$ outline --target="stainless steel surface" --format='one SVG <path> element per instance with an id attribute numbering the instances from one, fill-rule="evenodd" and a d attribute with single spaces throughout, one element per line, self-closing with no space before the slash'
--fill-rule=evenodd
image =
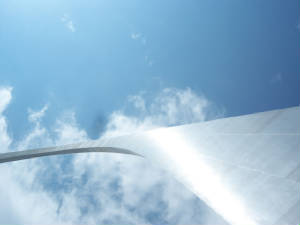
<path id="1" fill-rule="evenodd" d="M 181 182 L 189 188 L 227 221 L 231 224 L 248 225 L 256 224 L 263 225 L 298 225 L 300 221 L 300 141 L 300 107 L 291 108 L 217 120 L 168 128 L 163 128 L 141 133 L 89 142 L 59 147 L 31 150 L 20 152 L 0 154 L 0 162 L 4 162 L 48 155 L 98 151 L 96 152 L 113 152 L 142 155 L 171 173 Z"/>
<path id="2" fill-rule="evenodd" d="M 33 158 L 45 156 L 58 155 L 66 154 L 83 153 L 93 152 L 112 153 L 128 154 L 137 156 L 141 156 L 140 155 L 129 150 L 117 148 L 107 147 L 98 147 L 93 145 L 93 141 L 88 143 L 67 145 L 63 146 L 44 148 L 35 149 L 15 152 L 4 153 L 0 154 L 0 163 L 15 161 Z"/>

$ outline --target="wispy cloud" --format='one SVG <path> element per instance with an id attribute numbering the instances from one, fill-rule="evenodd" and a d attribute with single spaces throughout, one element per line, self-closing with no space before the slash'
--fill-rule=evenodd
<path id="1" fill-rule="evenodd" d="M 146 45 L 147 41 L 146 37 L 141 33 L 137 32 L 132 32 L 130 35 L 131 39 L 138 41 L 140 41 L 141 44 Z"/>
<path id="2" fill-rule="evenodd" d="M 272 77 L 270 81 L 272 83 L 278 83 L 282 81 L 283 79 L 283 77 L 281 73 L 278 73 Z"/>
<path id="3" fill-rule="evenodd" d="M 9 164 L 2 164 L 0 168 L 1 180 L 4 185 L 0 185 L 0 224 L 6 224 L 163 224 L 220 224 L 218 217 L 205 208 L 204 204 L 183 186 L 163 171 L 143 159 L 121 155 L 97 154 L 80 154 L 78 155 L 50 157 L 23 161 Z M 109 136 L 149 129 L 154 127 L 198 121 L 204 121 L 207 117 L 206 113 L 210 106 L 210 102 L 203 96 L 198 95 L 190 89 L 169 89 L 164 90 L 151 99 L 144 93 L 128 97 L 128 104 L 132 105 L 133 114 L 122 111 L 113 112 L 108 123 L 107 130 L 104 135 Z M 26 134 L 23 140 L 17 143 L 16 149 L 26 149 L 33 146 L 65 144 L 90 140 L 87 134 L 76 121 L 76 114 L 72 111 L 65 111 L 56 121 L 50 130 L 43 126 L 43 118 L 47 116 L 47 105 L 40 110 L 28 110 L 28 119 L 33 126 L 31 131 Z M 6 119 L 3 113 L 11 101 L 11 88 L 0 88 L 0 147 L 0 151 L 11 151 L 10 144 L 13 138 L 8 135 Z"/>
<path id="4" fill-rule="evenodd" d="M 148 40 L 144 37 L 142 37 L 141 42 L 143 45 L 146 45 L 147 41 Z"/>
<path id="5" fill-rule="evenodd" d="M 134 41 L 135 40 L 139 39 L 142 35 L 141 33 L 131 33 L 131 37 Z"/>
<path id="6" fill-rule="evenodd" d="M 123 111 L 116 111 L 111 114 L 104 136 L 116 136 L 128 134 L 133 132 L 142 131 L 159 127 L 197 122 L 200 122 L 212 117 L 214 118 L 222 116 L 223 112 L 220 110 L 212 112 L 212 108 L 213 104 L 203 96 L 198 95 L 189 88 L 183 89 L 165 88 L 148 102 L 147 102 L 145 97 L 146 93 L 143 93 L 139 95 L 129 96 L 129 103 L 134 107 L 135 116 L 128 115 Z"/>
<path id="7" fill-rule="evenodd" d="M 2 114 L 5 109 L 6 109 L 12 98 L 11 94 L 12 88 L 13 87 L 0 87 L 0 114 Z"/>
<path id="8" fill-rule="evenodd" d="M 42 118 L 43 118 L 45 114 L 48 109 L 48 105 L 45 105 L 41 110 L 37 111 L 33 111 L 33 110 L 29 108 L 28 111 L 29 116 L 28 120 L 31 122 L 35 123 L 39 123 Z"/>
<path id="9" fill-rule="evenodd" d="M 7 130 L 7 122 L 5 117 L 3 114 L 4 110 L 5 111 L 9 104 L 12 98 L 11 91 L 12 93 L 12 88 L 10 87 L 0 87 L 0 147 L 0 152 L 4 152 L 8 151 L 9 145 L 11 144 L 11 140 L 9 137 Z"/>
<path id="10" fill-rule="evenodd" d="M 73 22 L 70 18 L 68 14 L 64 14 L 61 19 L 61 20 L 65 25 L 71 32 L 75 32 L 76 30 Z"/>
<path id="11" fill-rule="evenodd" d="M 153 60 L 149 58 L 150 57 L 146 55 L 145 57 L 145 61 L 147 64 L 147 65 L 151 67 L 154 63 L 154 61 Z"/>
<path id="12" fill-rule="evenodd" d="M 146 47 L 147 43 L 147 38 L 142 33 L 138 32 L 132 32 L 130 35 L 131 39 L 135 41 L 137 41 L 142 45 L 145 47 Z M 148 53 L 147 54 L 145 50 L 145 52 L 144 59 L 146 64 L 150 67 L 152 67 L 154 63 L 154 60 L 152 59 L 151 58 Z"/>

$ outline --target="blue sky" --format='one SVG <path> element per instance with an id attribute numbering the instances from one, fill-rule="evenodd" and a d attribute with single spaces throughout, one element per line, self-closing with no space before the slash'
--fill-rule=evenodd
<path id="1" fill-rule="evenodd" d="M 76 112 L 80 123 L 95 138 L 100 128 L 94 124 L 100 123 L 100 127 L 104 125 L 107 118 L 111 112 L 124 106 L 124 102 L 128 95 L 136 94 L 142 91 L 154 93 L 165 87 L 185 88 L 189 87 L 196 92 L 204 94 L 208 99 L 226 109 L 226 116 L 243 114 L 299 105 L 299 5 L 297 1 L 261 1 L 242 2 L 236 1 L 190 1 L 186 3 L 179 1 L 153 1 L 149 2 L 131 1 L 91 1 L 87 4 L 77 1 L 48 1 L 41 3 L 32 0 L 21 3 L 17 1 L 1 2 L 0 40 L 1 46 L 0 84 L 14 86 L 14 97 L 13 102 L 7 112 L 12 124 L 15 135 L 19 137 L 24 129 L 16 129 L 27 127 L 24 123 L 27 107 L 39 108 L 46 103 L 50 103 L 53 114 L 58 113 L 64 108 L 73 108 Z M 69 21 L 73 23 L 74 33 L 68 26 Z"/>
<path id="2" fill-rule="evenodd" d="M 10 145 L 2 151 L 97 138 L 108 133 L 123 133 L 127 130 L 142 130 L 160 126 L 166 126 L 277 109 L 299 105 L 300 101 L 299 88 L 300 83 L 299 72 L 299 42 L 300 26 L 299 1 L 259 0 L 245 1 L 229 0 L 213 1 L 209 0 L 173 1 L 138 1 L 134 0 L 122 1 L 60 1 L 56 0 L 39 2 L 34 0 L 22 1 L 0 1 L 0 88 L 10 94 L 3 94 L 1 116 L 5 122 L 2 132 L 2 137 L 8 137 Z M 66 189 L 65 179 L 59 186 L 53 177 L 47 177 L 39 183 L 42 195 L 51 193 L 42 183 L 50 183 L 58 193 Z M 139 212 L 135 214 L 136 221 L 147 221 L 155 218 Z M 179 197 L 193 206 L 200 203 L 188 194 Z M 67 222 L 80 223 L 69 214 L 61 223 Z M 161 216 L 161 221 L 168 223 L 176 223 L 175 219 Z M 188 222 L 202 220 L 189 214 Z M 88 216 L 92 211 L 90 204 L 85 211 Z M 64 157 L 59 160 L 78 160 L 71 157 Z M 96 170 L 93 166 L 91 174 L 86 173 L 95 177 Z M 27 180 L 29 186 L 38 184 Z M 30 116 L 39 113 L 35 120 Z M 95 188 L 96 182 L 87 188 Z M 59 172 L 64 172 L 64 167 L 60 167 Z M 68 180 L 75 174 L 70 173 Z M 84 175 L 79 183 L 84 182 Z M 197 110 L 195 104 L 202 110 Z"/>

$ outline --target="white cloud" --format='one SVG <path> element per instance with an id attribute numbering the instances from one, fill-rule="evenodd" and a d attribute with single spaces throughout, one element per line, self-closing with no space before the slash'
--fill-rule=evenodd
<path id="1" fill-rule="evenodd" d="M 11 94 L 12 90 L 12 88 L 10 87 L 0 87 L 0 152 L 4 152 L 8 151 L 8 148 L 11 143 L 11 140 L 7 132 L 7 124 L 6 119 L 3 114 L 3 113 L 7 107 L 10 102 L 12 98 Z"/>
<path id="2" fill-rule="evenodd" d="M 139 110 L 141 111 L 145 111 L 146 110 L 145 101 L 142 96 L 143 95 L 135 95 L 133 96 L 129 96 L 128 98 L 129 102 L 133 103 L 134 107 Z"/>
<path id="3" fill-rule="evenodd" d="M 2 186 L 0 186 L 0 224 L 156 224 L 160 223 L 169 224 L 201 224 L 207 213 L 203 207 L 202 203 L 190 192 L 166 173 L 153 165 L 149 162 L 140 158 L 123 155 L 95 154 L 80 154 L 69 156 L 59 156 L 28 160 L 6 164 L 1 164 L 0 169 Z M 206 113 L 211 103 L 188 88 L 183 90 L 177 89 L 165 89 L 150 101 L 146 93 L 128 97 L 128 103 L 132 105 L 133 114 L 117 111 L 112 113 L 105 135 L 109 136 L 149 129 L 155 127 L 202 121 L 206 119 Z M 33 128 L 18 144 L 17 149 L 24 149 L 34 146 L 64 144 L 85 141 L 89 139 L 87 133 L 77 124 L 75 112 L 66 111 L 56 121 L 51 129 L 46 129 L 43 125 L 43 119 L 47 114 L 47 105 L 38 111 L 29 110 L 28 120 L 33 124 Z M 3 111 L 7 106 L 11 98 L 11 89 L 1 89 L 0 96 L 4 96 L 2 105 Z M 0 130 L 0 137 L 7 136 L 10 141 L 6 128 Z M 5 116 L 0 116 L 6 121 Z"/>
<path id="4" fill-rule="evenodd" d="M 64 14 L 62 18 L 61 19 L 61 20 L 65 25 L 71 32 L 75 32 L 76 30 L 73 22 L 70 18 L 68 14 Z"/>
<path id="5" fill-rule="evenodd" d="M 7 106 L 11 100 L 12 96 L 11 97 L 12 88 L 10 87 L 0 87 L 0 114 L 2 114 L 7 107 Z"/>
<path id="6" fill-rule="evenodd" d="M 33 110 L 29 108 L 28 111 L 29 116 L 28 119 L 29 121 L 35 123 L 39 123 L 41 119 L 42 119 L 45 114 L 45 113 L 48 109 L 48 105 L 46 105 L 39 111 L 33 111 Z"/>
<path id="7" fill-rule="evenodd" d="M 152 99 L 150 103 L 146 104 L 146 102 L 142 95 L 130 96 L 129 101 L 135 107 L 137 116 L 131 116 L 121 111 L 117 111 L 112 113 L 107 126 L 107 130 L 104 136 L 114 136 L 123 135 L 134 132 L 138 132 L 158 127 L 183 124 L 188 123 L 204 121 L 210 112 L 210 107 L 213 105 L 203 96 L 199 96 L 189 88 L 183 89 L 166 88 Z M 215 113 L 214 117 L 220 116 Z"/>
<path id="8" fill-rule="evenodd" d="M 69 144 L 81 142 L 88 140 L 88 136 L 86 132 L 86 131 L 79 129 L 79 125 L 77 123 L 75 113 L 71 111 L 68 111 L 63 114 L 62 118 L 59 118 L 56 123 L 56 127 L 54 129 L 57 137 L 56 140 L 56 145 Z"/>

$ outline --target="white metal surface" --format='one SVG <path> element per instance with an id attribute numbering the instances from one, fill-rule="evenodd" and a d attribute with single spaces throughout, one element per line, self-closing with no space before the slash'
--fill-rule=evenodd
<path id="1" fill-rule="evenodd" d="M 129 154 L 138 154 L 152 161 L 171 173 L 203 200 L 229 223 L 235 225 L 299 225 L 300 219 L 300 107 L 291 108 L 217 120 L 168 128 L 163 128 L 141 133 L 66 146 L 33 150 L 13 153 L 0 154 L 0 162 L 5 162 L 46 155 L 86 152 L 115 152 Z"/>

